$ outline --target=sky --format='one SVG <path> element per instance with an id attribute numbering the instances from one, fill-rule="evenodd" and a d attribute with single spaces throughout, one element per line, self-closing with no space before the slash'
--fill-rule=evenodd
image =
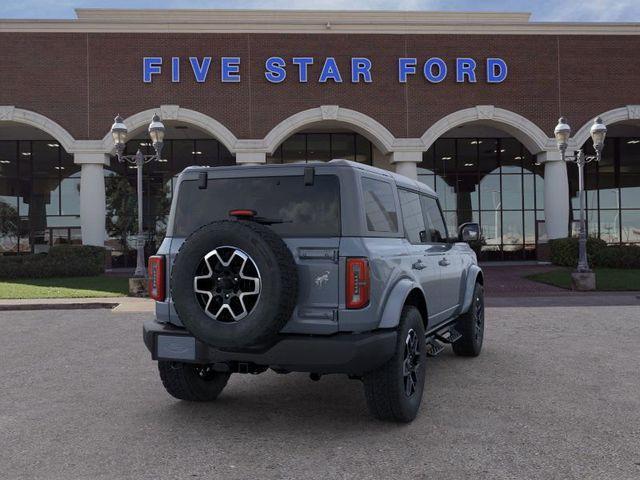
<path id="1" fill-rule="evenodd" d="M 118 0 L 0 0 L 0 18 L 75 18 L 74 8 L 158 8 L 158 4 L 165 8 L 234 8 L 257 9 L 339 9 L 362 10 L 424 10 L 469 11 L 503 11 L 532 12 L 532 21 L 640 22 L 640 0 L 486 0 L 295 0 Z"/>

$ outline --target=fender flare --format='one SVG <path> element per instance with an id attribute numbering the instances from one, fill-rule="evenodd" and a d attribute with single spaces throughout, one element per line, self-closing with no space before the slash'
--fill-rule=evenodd
<path id="1" fill-rule="evenodd" d="M 476 281 L 480 276 L 481 280 L 481 283 L 483 283 L 483 274 L 481 268 L 477 265 L 471 265 L 468 270 L 466 280 L 464 291 L 464 296 L 460 311 L 460 314 L 466 313 L 471 306 Z"/>
<path id="2" fill-rule="evenodd" d="M 387 297 L 387 298 L 378 328 L 394 328 L 398 326 L 401 313 L 407 298 L 412 290 L 417 289 L 421 292 L 424 298 L 424 293 L 421 286 L 414 281 L 408 278 L 402 278 L 396 283 Z"/>

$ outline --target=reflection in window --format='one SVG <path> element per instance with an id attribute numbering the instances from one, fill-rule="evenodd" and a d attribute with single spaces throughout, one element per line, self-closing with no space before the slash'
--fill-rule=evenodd
<path id="1" fill-rule="evenodd" d="M 535 247 L 538 242 L 536 220 L 544 219 L 543 202 L 544 191 L 543 168 L 535 163 L 535 156 L 531 155 L 518 140 L 510 138 L 443 138 L 437 140 L 429 150 L 423 154 L 423 160 L 418 166 L 419 180 L 434 188 L 438 194 L 449 230 L 455 232 L 460 224 L 471 221 L 480 222 L 484 237 L 481 259 L 529 258 L 535 255 Z"/>
<path id="2" fill-rule="evenodd" d="M 588 230 L 589 234 L 600 238 L 610 243 L 635 243 L 640 241 L 635 231 L 640 228 L 635 211 L 640 207 L 640 140 L 632 137 L 607 137 L 601 161 L 588 164 L 585 170 L 585 184 Z M 572 210 L 571 215 L 572 229 L 576 231 L 579 218 L 578 176 L 575 164 L 568 164 L 569 186 Z M 591 139 L 582 147 L 587 151 L 592 151 Z"/>
<path id="3" fill-rule="evenodd" d="M 74 164 L 72 155 L 68 154 L 55 140 L 19 141 L 0 141 L 0 253 L 23 253 L 47 251 L 52 243 L 52 233 L 54 228 L 60 232 L 64 231 L 68 241 L 70 228 L 79 226 L 79 194 L 72 200 L 68 197 L 73 188 L 70 183 L 79 182 L 80 167 Z M 68 181 L 70 176 L 77 176 L 76 180 Z"/>
<path id="4" fill-rule="evenodd" d="M 389 183 L 364 177 L 362 180 L 363 196 L 367 226 L 369 231 L 374 232 L 398 232 L 397 216 L 392 186 Z"/>
<path id="5" fill-rule="evenodd" d="M 423 243 L 426 239 L 425 234 L 426 230 L 419 195 L 399 188 L 399 193 L 403 223 L 406 236 L 410 242 L 414 244 Z"/>
<path id="6" fill-rule="evenodd" d="M 192 165 L 222 166 L 235 164 L 235 159 L 223 144 L 214 139 L 166 139 L 162 153 L 162 161 L 155 161 L 145 164 L 143 168 L 143 226 L 147 236 L 147 256 L 153 254 L 165 236 L 168 216 L 176 179 L 180 172 Z M 130 164 L 118 162 L 116 158 L 112 158 L 109 169 L 105 169 L 105 188 L 107 196 L 107 246 L 112 252 L 112 267 L 129 267 L 135 265 L 135 246 L 134 237 L 137 232 L 137 210 L 136 189 L 137 169 Z M 134 139 L 127 143 L 125 151 L 134 154 L 139 147 L 144 154 L 153 154 L 153 148 L 148 139 Z M 71 208 L 74 189 L 74 178 L 69 178 L 62 191 L 62 209 Z M 69 200 L 65 207 L 65 195 Z"/>
<path id="7" fill-rule="evenodd" d="M 267 163 L 284 163 L 318 161 L 328 161 L 334 159 L 344 159 L 372 165 L 373 157 L 373 146 L 368 139 L 357 133 L 297 133 L 286 139 L 272 154 L 267 156 Z"/>

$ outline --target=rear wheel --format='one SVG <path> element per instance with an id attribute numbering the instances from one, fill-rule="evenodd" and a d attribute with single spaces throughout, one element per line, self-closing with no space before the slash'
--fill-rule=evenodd
<path id="1" fill-rule="evenodd" d="M 453 350 L 456 355 L 474 357 L 479 355 L 482 348 L 484 333 L 484 292 L 483 287 L 480 283 L 476 283 L 474 289 L 472 304 L 468 311 L 460 316 L 457 321 L 455 329 L 463 336 L 452 345 Z"/>
<path id="2" fill-rule="evenodd" d="M 163 384 L 168 393 L 174 397 L 181 400 L 202 402 L 215 400 L 225 387 L 230 376 L 230 373 L 215 372 L 210 366 L 204 365 L 197 365 L 179 362 L 159 361 L 158 364 L 159 373 Z"/>
<path id="3" fill-rule="evenodd" d="M 417 308 L 407 305 L 402 312 L 399 327 L 395 354 L 387 363 L 378 369 L 363 376 L 363 380 L 367 404 L 370 412 L 373 416 L 381 420 L 400 422 L 411 422 L 416 416 L 421 403 L 425 379 L 425 361 L 426 353 L 425 334 L 422 316 Z"/>

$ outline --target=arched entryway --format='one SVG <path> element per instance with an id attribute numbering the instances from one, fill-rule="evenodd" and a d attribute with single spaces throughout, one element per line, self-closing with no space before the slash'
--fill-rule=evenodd
<path id="1" fill-rule="evenodd" d="M 0 254 L 38 253 L 47 251 L 52 245 L 81 243 L 81 227 L 79 206 L 80 186 L 80 167 L 74 164 L 73 157 L 69 152 L 75 141 L 66 130 L 56 123 L 37 113 L 11 107 L 0 107 Z"/>
<path id="2" fill-rule="evenodd" d="M 235 164 L 235 158 L 226 146 L 230 141 L 227 136 L 224 142 L 212 135 L 210 128 L 205 129 L 200 126 L 174 119 L 163 119 L 166 129 L 164 146 L 162 152 L 162 160 L 145 164 L 143 168 L 143 216 L 144 230 L 147 237 L 147 256 L 155 252 L 165 236 L 169 212 L 178 174 L 188 166 L 197 165 L 219 166 Z M 111 252 L 111 260 L 113 268 L 135 267 L 135 236 L 137 231 L 136 185 L 137 169 L 133 164 L 118 162 L 117 156 L 112 155 L 109 166 L 104 169 L 105 181 L 106 227 L 107 235 L 105 244 Z M 146 130 L 150 117 L 141 125 L 130 130 L 128 141 L 125 148 L 125 154 L 135 154 L 139 148 L 145 155 L 155 153 Z"/>
<path id="3" fill-rule="evenodd" d="M 284 120 L 274 127 L 263 140 L 267 152 L 266 163 L 285 163 L 305 161 L 328 161 L 332 159 L 345 159 L 359 162 L 385 169 L 393 170 L 388 159 L 395 140 L 392 134 L 382 125 L 370 117 L 356 111 L 335 106 L 322 106 L 298 113 Z"/>
<path id="4" fill-rule="evenodd" d="M 608 129 L 601 161 L 588 164 L 585 169 L 586 214 L 588 233 L 605 241 L 610 244 L 626 244 L 640 243 L 640 107 L 628 106 L 606 112 L 600 115 Z M 573 234 L 577 234 L 579 223 L 578 168 L 573 164 L 569 164 L 568 169 L 570 204 L 570 227 Z M 588 155 L 593 153 L 592 141 L 589 136 L 590 121 L 577 131 L 574 140 Z"/>
<path id="5" fill-rule="evenodd" d="M 418 179 L 436 190 L 446 217 L 449 230 L 455 232 L 458 226 L 466 222 L 479 222 L 482 228 L 484 239 L 480 256 L 481 260 L 522 260 L 535 258 L 538 245 L 546 240 L 545 218 L 544 171 L 545 167 L 538 162 L 538 152 L 547 145 L 547 137 L 534 125 L 511 113 L 498 109 L 476 107 L 454 114 L 436 124 L 425 133 L 423 140 L 430 147 L 423 155 L 423 160 L 418 166 Z"/>

